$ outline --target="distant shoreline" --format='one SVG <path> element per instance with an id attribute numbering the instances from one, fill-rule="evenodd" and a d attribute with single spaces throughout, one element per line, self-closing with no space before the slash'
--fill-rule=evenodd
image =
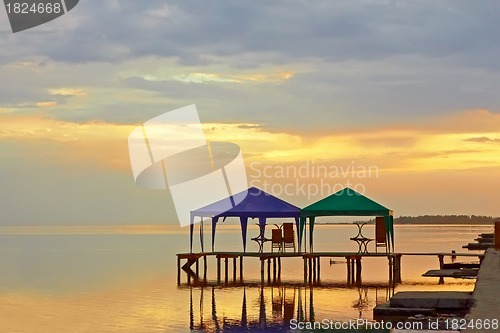
<path id="1" fill-rule="evenodd" d="M 471 225 L 476 226 L 492 226 L 493 228 L 493 222 L 491 223 L 479 223 L 461 222 L 463 223 L 457 222 L 407 222 L 399 223 L 395 221 L 393 225 L 456 225 L 467 226 Z M 355 222 L 315 222 L 315 225 L 351 225 Z M 374 221 L 358 221 L 360 222 L 364 222 L 374 224 Z"/>
<path id="2" fill-rule="evenodd" d="M 500 217 L 470 215 L 424 215 L 420 216 L 402 216 L 394 218 L 394 225 L 476 225 L 493 226 L 495 221 L 499 221 Z M 342 222 L 338 223 L 330 222 L 315 223 L 318 224 L 351 224 L 354 222 Z M 366 221 L 357 221 L 360 222 L 374 223 L 375 219 L 374 218 Z"/>

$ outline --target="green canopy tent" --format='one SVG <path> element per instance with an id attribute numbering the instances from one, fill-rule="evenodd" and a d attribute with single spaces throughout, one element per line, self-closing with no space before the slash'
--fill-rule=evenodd
<path id="1" fill-rule="evenodd" d="M 319 216 L 380 216 L 384 217 L 386 228 L 386 234 L 390 252 L 394 250 L 394 239 L 393 216 L 393 211 L 387 208 L 359 193 L 347 187 L 339 191 L 308 206 L 302 209 L 300 213 L 300 228 L 298 240 L 299 245 L 299 249 L 301 248 L 305 225 L 309 218 L 310 248 L 311 253 L 313 249 L 313 234 L 315 218 Z"/>

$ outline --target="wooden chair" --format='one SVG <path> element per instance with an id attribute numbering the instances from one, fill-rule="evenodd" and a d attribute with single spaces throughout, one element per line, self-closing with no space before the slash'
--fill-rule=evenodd
<path id="1" fill-rule="evenodd" d="M 276 229 L 272 229 L 272 237 L 271 242 L 272 240 L 271 247 L 271 251 L 274 252 L 273 250 L 276 248 L 278 249 L 278 252 L 282 252 L 283 250 L 283 241 L 282 230 L 278 228 Z"/>
<path id="2" fill-rule="evenodd" d="M 375 242 L 376 252 L 378 252 L 378 248 L 380 247 L 384 247 L 386 253 L 388 252 L 388 248 L 387 237 L 385 219 L 384 217 L 376 217 L 375 232 Z"/>
<path id="3" fill-rule="evenodd" d="M 293 248 L 295 252 L 296 250 L 295 244 L 294 223 L 283 223 L 283 250 L 284 252 L 286 248 Z"/>

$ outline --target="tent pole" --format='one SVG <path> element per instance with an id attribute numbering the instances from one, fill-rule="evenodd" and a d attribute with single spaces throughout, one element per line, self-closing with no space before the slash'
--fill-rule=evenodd
<path id="1" fill-rule="evenodd" d="M 307 216 L 304 220 L 304 238 L 302 242 L 303 244 L 304 242 L 304 252 L 307 252 Z"/>
<path id="2" fill-rule="evenodd" d="M 190 253 L 192 253 L 193 243 L 194 224 L 194 217 L 192 214 L 190 217 Z"/>
<path id="3" fill-rule="evenodd" d="M 311 216 L 310 219 L 310 227 L 309 225 L 310 231 L 310 252 L 313 253 L 313 235 L 315 219 L 315 216 Z"/>
<path id="4" fill-rule="evenodd" d="M 296 217 L 295 220 L 296 230 L 298 238 L 297 236 L 298 239 L 300 231 L 300 226 L 299 217 Z M 296 247 L 298 248 L 298 252 L 300 252 L 300 246 Z M 295 244 L 294 245 L 295 247 Z"/>
<path id="5" fill-rule="evenodd" d="M 203 230 L 203 217 L 200 217 L 200 229 L 199 227 L 200 235 L 201 251 L 202 252 L 204 252 L 204 247 Z"/>
<path id="6" fill-rule="evenodd" d="M 243 252 L 246 252 L 247 236 L 248 217 L 249 216 L 241 216 L 240 219 L 240 223 L 242 235 L 243 247 Z"/>
<path id="7" fill-rule="evenodd" d="M 215 238 L 216 226 L 218 219 L 217 217 L 212 217 L 212 252 L 214 252 L 214 246 Z"/>

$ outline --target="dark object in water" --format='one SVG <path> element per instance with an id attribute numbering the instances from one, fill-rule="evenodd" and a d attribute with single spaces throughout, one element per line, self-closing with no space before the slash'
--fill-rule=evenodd
<path id="1" fill-rule="evenodd" d="M 478 269 L 441 269 L 439 270 L 430 270 L 423 274 L 422 276 L 427 277 L 442 277 L 463 278 L 469 278 L 476 277 L 478 272 Z"/>
<path id="2" fill-rule="evenodd" d="M 409 320 L 408 316 L 412 316 L 412 320 L 420 320 L 426 317 L 447 316 L 463 316 L 468 312 L 474 301 L 471 292 L 464 292 L 442 291 L 440 292 L 435 291 L 433 292 L 398 292 L 392 297 L 388 303 L 377 305 L 373 311 L 373 317 L 377 320 L 386 320 L 390 321 Z"/>
<path id="3" fill-rule="evenodd" d="M 405 319 L 409 316 L 423 315 L 426 316 L 435 316 L 436 314 L 435 309 L 429 308 L 414 308 L 396 307 L 392 307 L 388 301 L 387 303 L 378 304 L 373 310 L 374 319 L 382 320 L 383 319 L 387 320 L 387 317 L 391 317 L 395 318 L 400 317 L 400 319 Z"/>
<path id="4" fill-rule="evenodd" d="M 470 250 L 485 250 L 491 247 L 493 247 L 493 243 L 487 242 L 489 243 L 470 243 L 462 247 L 462 248 L 466 248 Z"/>
<path id="5" fill-rule="evenodd" d="M 342 261 L 336 261 L 332 259 L 330 259 L 330 265 L 339 264 L 343 264 L 346 262 Z"/>
<path id="6" fill-rule="evenodd" d="M 478 238 L 474 239 L 474 240 L 480 243 L 492 243 L 493 239 L 494 238 Z"/>
<path id="7" fill-rule="evenodd" d="M 468 269 L 475 268 L 480 268 L 480 263 L 464 263 L 456 262 L 454 263 L 447 263 L 443 264 L 443 269 L 453 269 L 470 268 Z"/>
<path id="8" fill-rule="evenodd" d="M 440 291 L 418 291 L 414 292 L 397 292 L 390 300 L 390 307 L 411 308 L 424 308 L 428 309 L 430 308 L 438 310 L 468 310 L 474 301 L 471 292 Z"/>

